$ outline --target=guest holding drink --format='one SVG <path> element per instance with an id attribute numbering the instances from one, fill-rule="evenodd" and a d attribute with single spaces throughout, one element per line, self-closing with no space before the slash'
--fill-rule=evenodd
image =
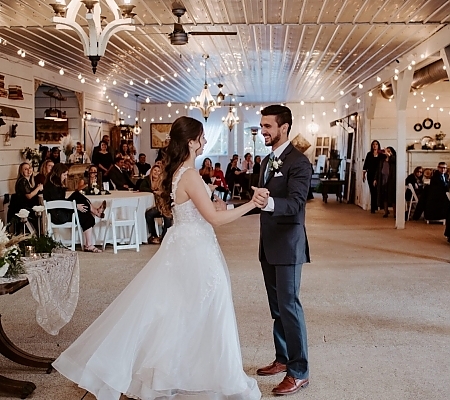
<path id="1" fill-rule="evenodd" d="M 210 158 L 205 158 L 203 161 L 202 166 L 199 171 L 200 174 L 205 183 L 210 184 L 212 184 L 212 178 L 214 175 L 214 169 L 212 166 L 212 162 Z"/>
<path id="2" fill-rule="evenodd" d="M 32 168 L 30 164 L 26 162 L 19 164 L 18 175 L 15 185 L 15 189 L 16 199 L 14 206 L 12 200 L 10 207 L 14 207 L 14 210 L 18 212 L 21 209 L 25 209 L 29 211 L 32 217 L 34 215 L 32 210 L 33 206 L 39 205 L 39 200 L 38 195 L 40 191 L 42 191 L 43 187 L 42 183 L 38 184 L 34 183 Z"/>

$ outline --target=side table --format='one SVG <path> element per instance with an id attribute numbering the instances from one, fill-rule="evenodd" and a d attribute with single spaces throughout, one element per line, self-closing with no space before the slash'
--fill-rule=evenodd
<path id="1" fill-rule="evenodd" d="M 327 203 L 328 194 L 336 194 L 336 200 L 342 203 L 343 195 L 343 189 L 342 189 L 345 182 L 344 180 L 332 179 L 320 179 L 321 184 L 322 188 L 322 192 L 323 202 Z"/>
<path id="2" fill-rule="evenodd" d="M 1 354 L 12 361 L 22 365 L 33 367 L 46 369 L 47 374 L 52 371 L 52 363 L 55 359 L 36 356 L 23 351 L 13 344 L 4 331 L 1 321 L 1 314 L 0 316 L 0 354 Z M 5 394 L 23 399 L 24 399 L 33 392 L 36 386 L 33 382 L 10 379 L 0 375 L 0 395 Z M 12 294 L 16 292 L 29 284 L 28 279 L 24 279 L 22 280 L 0 284 L 0 295 L 8 294 Z"/>

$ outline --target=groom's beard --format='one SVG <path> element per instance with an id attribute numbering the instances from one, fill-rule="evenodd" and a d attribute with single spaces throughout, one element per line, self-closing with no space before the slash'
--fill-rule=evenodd
<path id="1" fill-rule="evenodd" d="M 270 141 L 265 143 L 266 146 L 273 146 L 279 142 L 281 138 L 281 134 L 280 130 L 277 130 L 277 135 L 274 137 L 267 136 L 265 137 L 270 137 Z"/>

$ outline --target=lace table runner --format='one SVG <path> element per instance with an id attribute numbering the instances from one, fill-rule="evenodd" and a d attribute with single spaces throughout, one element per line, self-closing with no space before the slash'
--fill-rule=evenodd
<path id="1" fill-rule="evenodd" d="M 20 276 L 14 279 L 0 279 L 0 283 L 9 282 L 24 279 L 28 279 L 31 291 L 33 297 L 38 303 L 36 314 L 37 323 L 47 332 L 52 335 L 57 335 L 60 329 L 70 321 L 73 315 L 77 305 L 79 293 L 79 280 L 80 274 L 78 256 L 76 252 L 66 251 L 54 254 L 50 257 L 33 260 L 29 258 L 25 259 L 26 274 Z"/>

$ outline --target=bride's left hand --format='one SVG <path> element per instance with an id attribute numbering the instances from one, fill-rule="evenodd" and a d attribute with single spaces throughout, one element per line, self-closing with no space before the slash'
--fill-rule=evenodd
<path id="1" fill-rule="evenodd" d="M 227 206 L 226 202 L 225 202 L 220 198 L 216 195 L 214 195 L 214 205 L 216 209 L 216 211 L 225 211 L 227 210 Z"/>

